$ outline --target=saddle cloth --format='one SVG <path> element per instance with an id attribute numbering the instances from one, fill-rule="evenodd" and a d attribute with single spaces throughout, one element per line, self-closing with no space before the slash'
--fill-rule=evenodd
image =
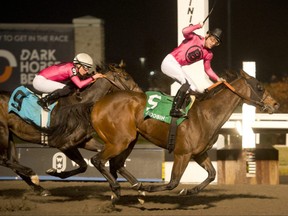
<path id="1" fill-rule="evenodd" d="M 23 119 L 25 121 L 28 123 L 32 123 L 37 125 L 41 127 L 49 127 L 50 123 L 50 116 L 52 111 L 56 104 L 56 102 L 48 107 L 52 110 L 48 112 L 48 113 L 42 109 L 42 108 L 37 102 L 39 98 L 31 91 L 24 86 L 20 86 L 14 90 L 10 98 L 8 105 L 8 112 L 13 112 Z M 47 119 L 43 119 L 45 115 L 46 117 L 47 115 Z M 45 122 L 44 124 L 42 123 Z"/>
<path id="2" fill-rule="evenodd" d="M 156 119 L 167 123 L 170 124 L 171 120 L 170 111 L 172 106 L 173 98 L 172 96 L 166 95 L 160 92 L 154 91 L 147 91 L 145 93 L 147 97 L 146 106 L 144 112 L 144 118 L 148 118 L 148 117 Z M 193 99 L 192 97 L 190 103 L 186 106 L 185 111 L 186 115 L 193 103 L 195 99 L 195 96 Z M 183 122 L 186 118 L 184 117 L 180 117 L 182 118 L 177 119 L 177 125 L 178 125 Z"/>

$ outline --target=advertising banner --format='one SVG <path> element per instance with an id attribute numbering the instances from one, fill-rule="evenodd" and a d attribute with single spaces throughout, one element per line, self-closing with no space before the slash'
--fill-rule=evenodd
<path id="1" fill-rule="evenodd" d="M 44 146 L 43 147 L 33 144 L 18 144 L 17 151 L 20 159 L 20 163 L 33 169 L 39 176 L 40 180 L 54 180 L 83 181 L 103 181 L 105 180 L 103 176 L 94 166 L 91 162 L 91 158 L 97 153 L 88 150 L 80 149 L 80 152 L 84 158 L 88 166 L 86 172 L 65 179 L 61 179 L 57 177 L 53 177 L 45 173 L 45 171 L 53 167 L 57 172 L 61 172 L 75 169 L 79 166 L 64 155 L 64 154 L 57 149 Z M 129 172 L 130 172 L 140 181 L 160 182 L 163 180 L 163 176 L 164 150 L 151 144 L 135 145 L 135 148 L 126 160 L 125 166 Z M 0 169 L 0 180 L 20 180 L 22 179 L 11 170 L 1 166 Z M 124 180 L 124 178 L 119 175 L 119 180 Z M 105 165 L 109 170 L 109 162 Z"/>
<path id="2" fill-rule="evenodd" d="M 27 25 L 1 25 L 0 23 L 0 90 L 11 91 L 20 85 L 32 85 L 32 81 L 36 73 L 48 66 L 61 62 L 72 61 L 74 56 L 74 30 L 72 25 L 67 26 L 65 25 Z"/>

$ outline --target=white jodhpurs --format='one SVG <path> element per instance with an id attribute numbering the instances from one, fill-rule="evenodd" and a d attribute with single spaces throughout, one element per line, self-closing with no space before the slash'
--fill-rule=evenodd
<path id="1" fill-rule="evenodd" d="M 162 72 L 173 79 L 180 83 L 182 85 L 186 83 L 186 79 L 190 85 L 190 89 L 194 91 L 198 91 L 196 86 L 193 81 L 188 75 L 182 68 L 181 66 L 174 57 L 170 54 L 168 54 L 164 59 L 162 62 L 161 67 Z"/>
<path id="2" fill-rule="evenodd" d="M 54 81 L 47 79 L 44 77 L 40 75 L 36 75 L 34 79 L 33 80 L 33 87 L 37 90 L 44 93 L 50 93 L 58 89 L 61 89 L 65 87 L 66 85 L 62 83 Z"/>

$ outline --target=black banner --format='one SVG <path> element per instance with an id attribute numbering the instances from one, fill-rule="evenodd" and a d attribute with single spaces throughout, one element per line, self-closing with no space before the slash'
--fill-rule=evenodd
<path id="1" fill-rule="evenodd" d="M 13 24 L 10 29 L 0 29 L 0 90 L 11 91 L 20 85 L 32 85 L 32 81 L 36 73 L 48 66 L 55 64 L 55 63 L 72 61 L 74 56 L 74 31 L 73 26 L 66 27 L 55 27 L 55 25 L 50 25 L 38 26 L 34 28 L 20 29 L 13 29 Z"/>
<path id="2" fill-rule="evenodd" d="M 75 169 L 79 166 L 65 156 L 62 152 L 54 148 L 44 147 L 38 147 L 34 144 L 27 144 L 27 148 L 23 147 L 18 147 L 26 144 L 18 144 L 17 147 L 18 155 L 20 159 L 20 163 L 33 169 L 39 176 L 41 180 L 64 180 L 57 177 L 48 176 L 45 172 L 48 169 L 53 168 L 57 170 L 57 172 L 66 171 Z M 163 173 L 164 171 L 162 165 L 164 161 L 164 150 L 151 144 L 146 143 L 137 145 L 127 159 L 126 158 L 125 166 L 139 181 L 160 182 L 164 179 Z M 74 180 L 79 181 L 81 180 L 86 181 L 101 181 L 105 180 L 103 176 L 94 166 L 89 159 L 96 154 L 95 152 L 79 149 L 85 160 L 88 166 L 86 172 L 64 179 L 70 181 Z M 9 180 L 22 179 L 6 167 L 0 166 L 0 180 Z M 119 176 L 120 180 L 124 180 L 122 176 Z M 109 166 L 108 162 L 105 166 Z"/>

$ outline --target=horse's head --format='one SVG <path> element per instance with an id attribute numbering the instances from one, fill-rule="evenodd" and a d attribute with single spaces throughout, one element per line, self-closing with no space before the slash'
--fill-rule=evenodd
<path id="1" fill-rule="evenodd" d="M 253 105 L 256 105 L 256 107 L 259 107 L 261 111 L 266 111 L 271 114 L 272 113 L 273 113 L 278 109 L 280 105 L 270 94 L 257 79 L 249 75 L 241 69 L 240 74 L 241 78 L 243 78 L 247 84 L 250 90 L 250 95 L 248 99 L 244 98 L 246 103 Z"/>
<path id="2" fill-rule="evenodd" d="M 72 103 L 73 104 L 81 102 L 84 103 L 86 102 L 97 101 L 97 100 L 110 92 L 121 90 L 129 90 L 139 92 L 143 92 L 142 90 L 129 74 L 125 70 L 125 65 L 122 61 L 120 64 L 110 64 L 106 65 L 106 64 L 96 66 L 96 71 L 105 74 L 106 78 L 97 79 L 97 80 L 86 87 L 81 89 L 77 89 L 77 91 L 70 97 L 65 97 L 61 98 L 61 99 L 65 105 Z M 90 76 L 96 72 L 92 70 L 92 73 L 88 74 L 86 78 Z"/>
<path id="3" fill-rule="evenodd" d="M 109 64 L 108 67 L 108 72 L 105 73 L 106 77 L 116 89 L 123 90 L 130 90 L 138 92 L 143 92 L 142 90 L 134 80 L 131 76 L 131 75 L 126 72 L 125 67 L 125 62 L 124 64 L 122 60 L 120 64 Z"/>

